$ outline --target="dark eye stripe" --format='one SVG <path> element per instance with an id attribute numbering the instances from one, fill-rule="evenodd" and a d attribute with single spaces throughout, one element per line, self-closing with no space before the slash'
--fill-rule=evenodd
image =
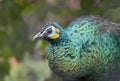
<path id="1" fill-rule="evenodd" d="M 52 31 L 52 29 L 50 27 L 47 31 L 47 33 L 51 33 Z"/>

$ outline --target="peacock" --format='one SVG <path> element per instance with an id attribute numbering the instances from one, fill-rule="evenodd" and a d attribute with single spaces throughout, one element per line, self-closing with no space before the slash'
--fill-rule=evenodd
<path id="1" fill-rule="evenodd" d="M 113 22 L 100 16 L 96 16 L 91 15 L 87 16 L 82 16 L 79 18 L 73 21 L 68 27 L 63 29 L 57 22 L 49 22 L 43 25 L 43 26 L 40 32 L 37 33 L 33 38 L 33 40 L 40 38 L 47 40 L 49 43 L 47 53 L 47 57 L 50 69 L 56 74 L 60 77 L 61 77 L 63 81 L 120 81 L 120 24 L 115 22 Z"/>

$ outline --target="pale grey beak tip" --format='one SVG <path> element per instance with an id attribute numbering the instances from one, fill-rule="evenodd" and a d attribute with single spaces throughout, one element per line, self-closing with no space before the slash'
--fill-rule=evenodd
<path id="1" fill-rule="evenodd" d="M 34 41 L 34 40 L 38 38 L 38 36 L 34 35 L 36 36 L 33 36 L 32 40 Z"/>
<path id="2" fill-rule="evenodd" d="M 34 35 L 32 39 L 34 41 L 36 38 Z"/>
<path id="3" fill-rule="evenodd" d="M 35 39 L 40 38 L 41 38 L 41 34 L 40 36 L 41 33 L 37 33 L 35 36 L 34 35 L 32 39 L 34 42 Z"/>

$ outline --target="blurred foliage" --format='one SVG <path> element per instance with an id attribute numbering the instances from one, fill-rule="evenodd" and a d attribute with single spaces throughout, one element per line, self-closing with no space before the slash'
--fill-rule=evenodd
<path id="1" fill-rule="evenodd" d="M 45 79 L 49 79 L 51 76 L 51 72 L 48 66 L 48 64 L 46 60 L 41 60 L 37 61 L 31 60 L 31 58 L 29 54 L 25 54 L 24 59 L 23 57 L 23 61 L 20 62 L 22 63 L 18 63 L 16 59 L 14 58 L 16 57 L 12 57 L 11 60 L 11 66 L 10 75 L 7 75 L 4 79 L 4 81 L 44 81 Z M 14 60 L 14 64 L 13 62 Z"/>
<path id="2" fill-rule="evenodd" d="M 31 52 L 36 49 L 33 48 L 33 46 L 34 42 L 31 42 L 31 39 L 33 35 L 33 32 L 37 32 L 39 28 L 40 30 L 41 25 L 47 21 L 56 21 L 62 25 L 63 27 L 67 27 L 70 22 L 76 18 L 77 18 L 83 15 L 100 15 L 112 20 L 116 21 L 120 21 L 120 0 L 75 0 L 0 0 L 0 81 L 3 81 L 3 78 L 6 74 L 7 76 L 8 77 L 4 80 L 7 81 L 28 81 L 29 79 L 28 77 L 23 80 L 19 79 L 14 80 L 11 78 L 11 74 L 9 74 L 11 70 L 11 65 L 9 61 L 10 57 L 13 56 L 19 61 L 24 62 L 22 58 L 23 58 L 26 52 L 34 56 L 35 54 Z M 37 48 L 40 49 L 39 52 L 45 53 L 46 45 L 49 44 L 45 41 L 41 40 L 36 43 L 37 44 Z M 19 69 L 20 67 L 20 71 L 16 71 L 15 69 L 16 74 L 15 74 L 17 78 L 17 76 L 19 73 L 19 72 L 23 72 L 24 75 L 23 76 L 23 77 L 28 75 L 24 72 L 26 72 L 25 67 L 17 65 Z M 34 66 L 34 61 L 32 64 L 34 68 L 34 69 L 38 70 L 40 66 L 36 66 L 40 64 L 39 63 L 35 65 Z M 38 72 L 37 77 L 40 76 L 39 71 Z M 31 62 L 29 63 L 28 61 L 28 64 L 31 64 Z M 37 58 L 36 56 L 35 59 Z M 22 73 L 19 74 L 21 74 L 22 76 Z"/>
<path id="3" fill-rule="evenodd" d="M 22 18 L 22 14 L 21 13 L 24 8 L 25 7 L 27 6 L 27 2 L 25 2 L 26 6 L 20 5 L 20 2 L 17 2 L 17 0 L 0 0 L 0 51 L 1 51 L 0 53 L 0 57 L 4 59 L 5 60 L 1 63 L 0 64 L 0 78 L 2 79 L 3 76 L 7 73 L 8 73 L 9 67 L 9 65 L 8 60 L 11 55 L 15 55 L 19 60 L 21 59 L 25 51 L 26 52 L 29 48 L 30 50 L 30 43 L 28 37 L 28 28 L 26 24 L 24 22 Z M 3 80 L 0 80 L 2 81 L 3 81 Z"/>

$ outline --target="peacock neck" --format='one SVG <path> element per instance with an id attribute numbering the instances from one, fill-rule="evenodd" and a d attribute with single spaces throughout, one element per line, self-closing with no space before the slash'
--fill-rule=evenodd
<path id="1" fill-rule="evenodd" d="M 75 75 L 80 73 L 78 72 L 79 70 L 78 66 L 79 64 L 79 54 L 76 53 L 75 47 L 73 43 L 70 39 L 66 33 L 62 33 L 60 38 L 51 42 L 50 43 L 47 56 L 50 68 L 57 74 L 62 77 L 70 78 Z M 79 73 L 76 73 L 77 72 Z"/>

